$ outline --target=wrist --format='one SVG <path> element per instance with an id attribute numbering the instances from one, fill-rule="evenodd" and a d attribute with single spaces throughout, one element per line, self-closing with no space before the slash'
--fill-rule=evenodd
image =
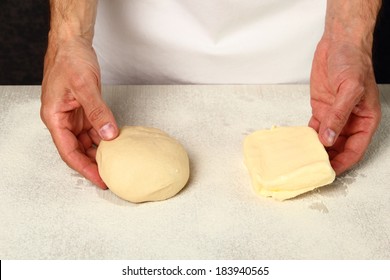
<path id="1" fill-rule="evenodd" d="M 51 15 L 50 24 L 49 41 L 60 43 L 70 41 L 74 39 L 82 38 L 87 41 L 92 45 L 92 41 L 94 33 L 94 27 L 96 15 L 97 4 L 97 0 L 86 0 L 82 1 L 76 0 L 50 0 L 51 10 L 50 8 Z"/>
<path id="2" fill-rule="evenodd" d="M 333 41 L 341 41 L 371 50 L 372 46 L 374 27 L 375 29 L 376 18 L 381 5 L 381 0 L 374 0 L 370 1 L 362 0 L 350 1 L 332 0 L 328 0 L 325 25 L 324 38 Z"/>
<path id="3" fill-rule="evenodd" d="M 63 22 L 60 24 L 56 24 L 51 26 L 49 31 L 48 38 L 49 44 L 53 43 L 60 44 L 75 40 L 82 39 L 88 42 L 92 45 L 93 34 L 93 27 L 89 28 L 89 30 L 80 26 L 78 23 L 72 22 Z"/>
<path id="4" fill-rule="evenodd" d="M 51 28 L 48 35 L 48 45 L 47 52 L 54 54 L 60 49 L 65 49 L 73 45 L 82 43 L 83 46 L 88 47 L 92 47 L 92 37 L 85 36 L 76 31 L 72 28 L 68 28 L 67 26 L 62 26 L 61 30 Z"/>

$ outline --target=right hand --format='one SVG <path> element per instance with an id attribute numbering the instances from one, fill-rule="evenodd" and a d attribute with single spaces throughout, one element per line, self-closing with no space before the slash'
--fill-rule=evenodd
<path id="1" fill-rule="evenodd" d="M 96 147 L 101 140 L 110 140 L 115 138 L 119 131 L 114 116 L 101 97 L 101 86 L 100 71 L 96 55 L 89 40 L 79 37 L 64 42 L 53 44 L 49 37 L 49 46 L 45 57 L 44 74 L 42 85 L 41 106 L 41 118 L 49 130 L 60 155 L 63 160 L 72 168 L 102 189 L 107 188 L 99 174 L 95 158 L 96 154 Z"/>

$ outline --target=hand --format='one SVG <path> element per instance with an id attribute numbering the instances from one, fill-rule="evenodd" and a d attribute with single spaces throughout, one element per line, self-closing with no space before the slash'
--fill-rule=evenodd
<path id="1" fill-rule="evenodd" d="M 367 50 L 349 42 L 337 41 L 323 37 L 316 49 L 312 67 L 310 88 L 312 112 L 312 116 L 309 123 L 319 134 L 319 139 L 327 149 L 332 167 L 338 175 L 347 170 L 362 159 L 379 124 L 381 116 L 379 94 L 373 71 L 371 56 L 371 50 Z"/>
<path id="2" fill-rule="evenodd" d="M 118 134 L 117 124 L 112 113 L 101 97 L 100 71 L 95 53 L 89 41 L 80 37 L 77 37 L 57 45 L 50 44 L 45 58 L 44 75 L 42 84 L 41 109 L 41 118 L 50 131 L 51 135 L 61 157 L 68 165 L 98 186 L 103 189 L 107 188 L 99 175 L 95 158 L 96 148 L 101 139 L 108 140 L 115 138 Z"/>

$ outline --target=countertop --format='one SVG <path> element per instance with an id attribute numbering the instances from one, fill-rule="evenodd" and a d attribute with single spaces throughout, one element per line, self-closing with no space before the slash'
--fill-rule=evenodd
<path id="1" fill-rule="evenodd" d="M 213 86 L 182 85 L 178 86 L 104 86 L 103 97 L 112 109 L 120 125 L 140 125 L 160 128 L 179 140 L 187 150 L 191 164 L 191 175 L 189 183 L 178 195 L 166 201 L 134 204 L 122 200 L 109 191 L 100 190 L 69 167 L 60 159 L 49 132 L 40 119 L 40 86 L 2 86 L 0 90 L 0 259 L 390 259 L 390 85 L 380 85 L 383 119 L 363 161 L 332 184 L 284 202 L 257 196 L 252 189 L 249 175 L 243 163 L 242 144 L 244 137 L 253 131 L 277 125 L 289 126 L 306 125 L 310 116 L 309 85 L 255 85 Z"/>

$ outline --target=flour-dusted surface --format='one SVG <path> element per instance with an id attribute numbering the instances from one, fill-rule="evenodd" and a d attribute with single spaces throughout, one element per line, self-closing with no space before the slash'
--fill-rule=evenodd
<path id="1" fill-rule="evenodd" d="M 305 125 L 310 117 L 309 90 L 308 85 L 282 86 L 127 86 L 105 87 L 103 95 L 112 109 L 120 125 L 138 125 L 158 127 L 179 140 L 190 154 L 191 176 L 188 186 L 174 198 L 161 202 L 134 204 L 123 201 L 110 192 L 100 190 L 65 165 L 59 157 L 49 134 L 39 117 L 40 87 L 0 87 L 0 259 L 390 259 L 390 149 L 390 86 L 382 86 L 383 121 L 364 161 L 331 185 L 284 202 L 256 196 L 252 189 L 249 175 L 243 163 L 242 142 L 245 136 L 256 130 L 268 128 L 275 124 L 284 126 Z"/>

